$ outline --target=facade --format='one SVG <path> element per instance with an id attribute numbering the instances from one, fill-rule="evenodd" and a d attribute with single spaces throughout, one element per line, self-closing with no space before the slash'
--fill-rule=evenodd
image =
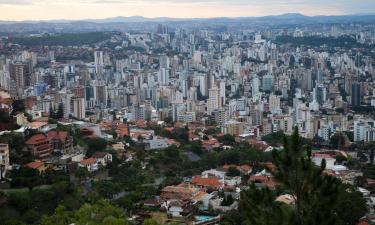
<path id="1" fill-rule="evenodd" d="M 5 176 L 8 169 L 9 170 L 10 169 L 9 152 L 9 148 L 8 144 L 2 143 L 0 143 L 0 177 L 2 180 Z"/>
<path id="2" fill-rule="evenodd" d="M 359 83 L 354 83 L 353 85 L 352 83 L 351 92 L 351 103 L 352 107 L 357 107 L 361 105 L 361 88 Z"/>
<path id="3" fill-rule="evenodd" d="M 52 153 L 53 152 L 53 148 L 49 138 L 46 135 L 42 134 L 37 134 L 28 139 L 25 143 L 28 149 L 34 157 L 38 158 L 36 159 L 44 160 L 49 157 Z"/>
<path id="4" fill-rule="evenodd" d="M 63 153 L 67 153 L 71 151 L 73 147 L 73 140 L 69 135 L 67 132 L 61 131 L 50 131 L 47 133 L 47 137 L 50 139 L 52 147 L 55 150 L 59 150 Z"/>

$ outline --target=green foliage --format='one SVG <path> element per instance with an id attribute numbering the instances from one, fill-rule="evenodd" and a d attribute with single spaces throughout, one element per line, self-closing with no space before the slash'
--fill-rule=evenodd
<path id="1" fill-rule="evenodd" d="M 204 131 L 203 133 L 207 135 L 214 135 L 220 133 L 220 129 L 216 128 L 209 128 L 205 130 Z"/>
<path id="2" fill-rule="evenodd" d="M 262 138 L 263 141 L 268 142 L 266 143 L 272 146 L 275 146 L 281 144 L 283 142 L 285 135 L 282 131 L 278 132 L 275 132 L 268 135 L 262 137 Z"/>
<path id="3" fill-rule="evenodd" d="M 7 123 L 11 122 L 11 119 L 8 112 L 2 111 L 0 111 L 0 123 Z"/>
<path id="4" fill-rule="evenodd" d="M 238 224 L 264 225 L 289 225 L 288 221 L 290 216 L 290 210 L 287 206 L 283 208 L 281 203 L 275 202 L 275 198 L 277 197 L 276 193 L 267 188 L 258 189 L 253 183 L 249 189 L 241 192 L 241 199 L 239 209 L 242 215 L 243 219 L 242 223 Z"/>
<path id="5" fill-rule="evenodd" d="M 355 192 L 347 192 L 348 188 L 343 186 L 336 178 L 322 174 L 325 167 L 325 160 L 320 167 L 316 167 L 311 160 L 311 151 L 308 145 L 303 144 L 303 139 L 299 136 L 297 128 L 294 133 L 290 138 L 284 137 L 284 151 L 273 151 L 273 161 L 277 169 L 272 172 L 275 178 L 280 184 L 285 191 L 295 197 L 295 205 L 291 207 L 284 205 L 275 202 L 276 192 L 266 188 L 258 189 L 253 185 L 247 190 L 241 193 L 240 211 L 243 215 L 248 224 L 287 224 L 289 225 L 324 224 L 328 225 L 333 224 L 356 224 L 360 218 L 366 213 L 362 196 L 355 194 Z M 356 208 L 353 213 L 347 210 L 352 207 Z M 358 204 L 357 208 L 350 204 Z M 346 197 L 348 201 L 344 200 Z M 349 214 L 346 216 L 342 215 Z"/>
<path id="6" fill-rule="evenodd" d="M 156 221 L 157 220 L 151 219 L 146 219 L 143 223 L 143 225 L 159 225 L 161 224 Z"/>
<path id="7" fill-rule="evenodd" d="M 361 165 L 361 170 L 364 174 L 364 177 L 372 179 L 375 179 L 375 165 L 367 164 L 363 164 L 365 165 Z"/>
<path id="8" fill-rule="evenodd" d="M 14 149 L 19 153 L 21 152 L 24 147 L 24 144 L 25 140 L 23 136 L 23 135 L 17 133 L 11 132 L 12 133 L 7 133 L 3 135 L 0 136 L 0 143 L 8 143 L 10 149 Z"/>
<path id="9" fill-rule="evenodd" d="M 234 136 L 233 136 L 229 134 L 224 134 L 226 135 L 220 136 L 217 138 L 219 142 L 225 145 L 233 145 L 235 144 L 235 140 Z"/>
<path id="10" fill-rule="evenodd" d="M 73 144 L 75 145 L 84 146 L 85 144 L 81 138 L 80 135 L 80 129 L 74 125 L 64 125 L 58 124 L 56 130 L 57 131 L 63 131 L 68 132 L 69 136 L 71 136 L 73 139 Z"/>
<path id="11" fill-rule="evenodd" d="M 80 179 L 78 180 L 83 180 L 89 176 L 89 172 L 88 172 L 87 168 L 83 167 L 78 168 L 75 172 L 75 174 L 74 174 L 76 178 Z"/>
<path id="12" fill-rule="evenodd" d="M 37 170 L 26 167 L 22 167 L 18 170 L 15 170 L 11 171 L 10 177 L 11 179 L 11 183 L 12 187 L 27 187 L 31 190 L 32 189 L 36 186 L 40 185 L 44 182 L 43 181 L 39 173 Z"/>
<path id="13" fill-rule="evenodd" d="M 334 177 L 322 175 L 322 171 L 326 168 L 323 162 L 321 168 L 316 168 L 312 162 L 310 156 L 311 152 L 308 146 L 303 145 L 297 129 L 296 129 L 289 142 L 285 137 L 284 140 L 284 150 L 281 152 L 274 151 L 274 162 L 277 168 L 277 172 L 274 173 L 275 177 L 278 181 L 282 182 L 286 189 L 290 191 L 296 198 L 296 206 L 290 221 L 290 224 L 313 224 L 317 223 L 324 224 L 334 224 L 337 219 L 334 213 L 334 204 L 337 199 L 337 194 L 339 183 Z"/>
<path id="14" fill-rule="evenodd" d="M 228 206 L 232 205 L 234 201 L 233 196 L 229 194 L 229 195 L 224 196 L 222 203 L 221 201 L 221 206 Z"/>
<path id="15" fill-rule="evenodd" d="M 86 156 L 90 157 L 91 156 L 96 152 L 101 151 L 105 151 L 107 146 L 107 141 L 105 139 L 97 137 L 95 137 L 87 140 L 87 144 L 88 150 L 87 148 Z"/>
<path id="16" fill-rule="evenodd" d="M 335 211 L 337 215 L 340 225 L 356 225 L 361 218 L 367 213 L 367 207 L 366 202 L 361 193 L 356 190 L 351 186 L 347 185 L 341 185 L 338 193 L 339 197 L 336 203 Z"/>
<path id="17" fill-rule="evenodd" d="M 61 203 L 65 207 L 75 211 L 77 205 L 81 205 L 82 201 L 81 197 L 75 192 L 71 185 L 67 182 L 60 182 L 53 185 L 44 189 L 34 189 L 30 191 L 18 191 L 7 193 L 7 201 L 5 207 L 14 212 L 3 215 L 0 214 L 4 218 L 5 224 L 12 224 L 17 221 L 19 222 L 23 222 L 27 224 L 38 224 L 42 216 L 52 213 L 55 208 Z M 0 213 L 4 209 L 0 207 Z"/>
<path id="18" fill-rule="evenodd" d="M 292 44 L 297 46 L 301 45 L 312 46 L 319 46 L 326 45 L 330 47 L 349 47 L 347 48 L 360 47 L 367 46 L 367 44 L 364 45 L 357 42 L 355 38 L 350 36 L 331 37 L 309 36 L 303 37 L 281 36 L 277 36 L 276 39 L 276 43 L 281 44 L 285 44 L 287 43 Z"/>
<path id="19" fill-rule="evenodd" d="M 53 215 L 43 217 L 40 225 L 67 225 L 71 224 L 82 225 L 100 225 L 104 224 L 113 225 L 126 225 L 126 219 L 125 212 L 120 208 L 111 204 L 105 200 L 100 200 L 94 204 L 89 204 L 87 203 L 83 205 L 75 212 L 67 210 L 65 207 L 61 206 L 57 207 Z"/>
<path id="20" fill-rule="evenodd" d="M 15 114 L 22 112 L 20 113 L 25 112 L 26 108 L 24 102 L 24 100 L 22 99 L 18 100 L 14 100 L 12 104 L 13 109 L 12 114 L 13 115 L 17 115 Z"/>
<path id="21" fill-rule="evenodd" d="M 240 176 L 240 171 L 235 167 L 231 166 L 230 168 L 229 166 L 227 173 L 226 171 L 226 175 L 231 177 Z"/>
<path id="22" fill-rule="evenodd" d="M 95 32 L 88 33 L 72 33 L 50 34 L 46 34 L 40 37 L 32 37 L 28 36 L 20 37 L 15 37 L 10 40 L 13 44 L 14 43 L 26 46 L 34 46 L 38 45 L 51 46 L 72 46 L 91 45 L 105 40 L 111 37 L 111 33 Z"/>

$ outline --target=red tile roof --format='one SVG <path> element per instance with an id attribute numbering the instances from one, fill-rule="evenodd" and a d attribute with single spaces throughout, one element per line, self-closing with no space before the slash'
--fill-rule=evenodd
<path id="1" fill-rule="evenodd" d="M 105 152 L 95 152 L 95 153 L 92 157 L 97 159 L 99 158 L 103 158 L 109 153 Z"/>
<path id="2" fill-rule="evenodd" d="M 80 160 L 80 164 L 85 165 L 90 165 L 96 163 L 96 159 L 94 158 L 89 158 L 85 159 L 81 161 Z"/>
<path id="3" fill-rule="evenodd" d="M 28 145 L 34 145 L 44 141 L 46 141 L 49 139 L 43 134 L 37 134 L 35 135 L 34 135 L 25 142 Z"/>
<path id="4" fill-rule="evenodd" d="M 44 166 L 44 163 L 40 161 L 33 161 L 35 162 L 31 162 L 25 165 L 27 167 L 33 169 L 37 169 Z"/>
<path id="5" fill-rule="evenodd" d="M 193 184 L 199 186 L 207 187 L 218 188 L 222 186 L 222 184 L 219 180 L 218 178 L 214 177 L 210 177 L 206 178 L 199 176 L 194 176 L 191 182 Z"/>
<path id="6" fill-rule="evenodd" d="M 61 141 L 65 141 L 68 136 L 68 133 L 64 131 L 49 131 L 47 135 L 49 137 L 47 138 L 55 139 L 59 139 Z"/>

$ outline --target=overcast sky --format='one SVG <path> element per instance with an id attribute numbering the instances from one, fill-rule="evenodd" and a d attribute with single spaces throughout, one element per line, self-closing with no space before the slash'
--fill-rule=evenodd
<path id="1" fill-rule="evenodd" d="M 0 20 L 37 20 L 60 19 L 70 19 L 103 18 L 119 16 L 169 17 L 182 18 L 232 17 L 273 15 L 287 13 L 296 12 L 308 15 L 336 15 L 366 13 L 375 13 L 375 0 L 0 0 Z"/>

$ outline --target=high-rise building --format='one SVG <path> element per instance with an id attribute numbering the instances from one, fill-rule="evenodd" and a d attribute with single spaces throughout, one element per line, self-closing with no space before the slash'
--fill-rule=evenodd
<path id="1" fill-rule="evenodd" d="M 212 87 L 214 88 L 209 89 L 209 97 L 207 103 L 207 113 L 210 115 L 215 110 L 219 108 L 219 89 L 216 87 Z"/>
<path id="2" fill-rule="evenodd" d="M 263 91 L 271 91 L 273 88 L 273 76 L 270 74 L 266 74 L 268 75 L 264 75 L 262 79 L 262 87 Z"/>
<path id="3" fill-rule="evenodd" d="M 269 109 L 271 112 L 272 113 L 280 113 L 281 109 L 280 111 L 280 97 L 276 95 L 271 94 L 269 98 Z"/>
<path id="4" fill-rule="evenodd" d="M 94 54 L 95 71 L 95 73 L 98 75 L 102 75 L 104 71 L 104 58 L 103 51 L 95 51 Z"/>
<path id="5" fill-rule="evenodd" d="M 220 102 L 219 102 L 221 107 L 225 105 L 226 99 L 226 86 L 225 81 L 221 81 L 220 84 Z"/>
<path id="6" fill-rule="evenodd" d="M 30 66 L 28 64 L 20 63 L 16 63 L 14 64 L 10 64 L 9 70 L 12 87 L 11 90 L 11 94 L 15 96 L 20 96 L 25 88 L 30 86 L 31 76 Z"/>
<path id="7" fill-rule="evenodd" d="M 85 98 L 73 97 L 71 101 L 72 101 L 72 108 L 73 116 L 78 119 L 84 119 L 85 117 Z"/>
<path id="8" fill-rule="evenodd" d="M 353 83 L 351 89 L 351 101 L 352 107 L 355 107 L 360 106 L 361 102 L 361 95 L 360 84 L 358 83 Z"/>

